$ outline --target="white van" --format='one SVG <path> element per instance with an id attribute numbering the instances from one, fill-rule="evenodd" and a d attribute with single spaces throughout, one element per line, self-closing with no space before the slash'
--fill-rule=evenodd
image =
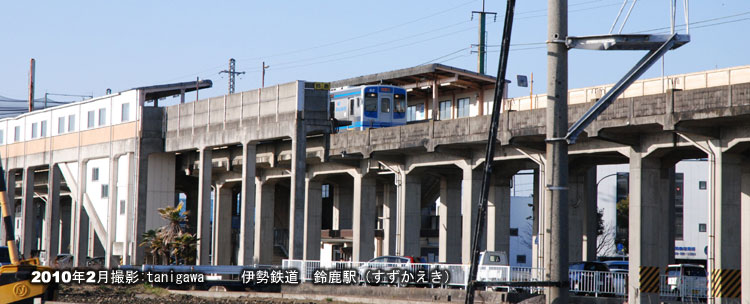
<path id="1" fill-rule="evenodd" d="M 485 251 L 480 253 L 480 261 L 477 273 L 477 281 L 482 282 L 501 282 L 510 281 L 510 268 L 506 252 L 496 251 Z"/>

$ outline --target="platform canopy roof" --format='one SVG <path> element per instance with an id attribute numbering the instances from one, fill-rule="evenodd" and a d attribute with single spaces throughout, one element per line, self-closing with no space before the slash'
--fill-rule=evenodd
<path id="1" fill-rule="evenodd" d="M 471 88 L 476 89 L 482 87 L 486 89 L 494 86 L 496 77 L 488 75 L 484 75 L 471 71 L 450 66 L 434 63 L 385 72 L 354 77 L 346 79 L 331 82 L 331 88 L 339 88 L 349 86 L 353 86 L 379 84 L 386 84 L 399 86 L 411 91 L 410 94 L 419 94 L 420 91 L 429 91 L 433 85 L 438 85 L 441 92 Z"/>

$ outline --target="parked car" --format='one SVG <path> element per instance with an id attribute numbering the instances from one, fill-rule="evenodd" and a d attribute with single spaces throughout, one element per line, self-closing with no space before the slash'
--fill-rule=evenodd
<path id="1" fill-rule="evenodd" d="M 72 254 L 58 254 L 53 262 L 51 266 L 55 268 L 72 268 L 73 264 L 74 258 Z"/>
<path id="2" fill-rule="evenodd" d="M 602 262 L 588 261 L 578 262 L 569 264 L 569 272 L 570 288 L 573 293 L 578 294 L 592 295 L 603 294 L 614 294 L 612 275 L 610 274 L 610 270 L 606 264 Z"/>
<path id="3" fill-rule="evenodd" d="M 670 293 L 680 298 L 706 298 L 707 294 L 707 273 L 705 269 L 702 265 L 688 264 L 673 264 L 667 266 L 667 285 L 670 291 Z"/>
<path id="4" fill-rule="evenodd" d="M 607 266 L 611 272 L 623 272 L 627 273 L 629 270 L 629 262 L 626 260 L 609 260 L 611 261 L 606 261 L 604 262 Z"/>
<path id="5" fill-rule="evenodd" d="M 103 268 L 105 264 L 105 257 L 101 256 L 97 257 L 90 258 L 92 257 L 87 258 L 86 266 L 90 268 L 99 269 Z"/>
<path id="6" fill-rule="evenodd" d="M 627 294 L 628 286 L 627 275 L 629 271 L 629 262 L 626 260 L 612 260 L 604 262 L 608 267 L 613 274 L 612 280 L 613 284 L 614 292 L 618 294 L 623 295 Z"/>
<path id="7" fill-rule="evenodd" d="M 510 271 L 507 255 L 505 252 L 495 251 L 484 251 L 480 253 L 479 265 L 477 273 L 477 281 L 484 282 L 492 282 L 509 281 Z"/>

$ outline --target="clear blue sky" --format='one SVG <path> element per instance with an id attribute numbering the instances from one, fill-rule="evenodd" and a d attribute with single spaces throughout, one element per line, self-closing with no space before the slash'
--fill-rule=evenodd
<path id="1" fill-rule="evenodd" d="M 227 90 L 227 78 L 218 74 L 231 56 L 237 59 L 237 70 L 248 72 L 237 79 L 237 92 L 260 87 L 260 66 L 263 59 L 271 66 L 266 73 L 266 85 L 296 80 L 329 81 L 418 65 L 439 58 L 438 62 L 476 71 L 476 55 L 469 53 L 469 46 L 477 42 L 477 21 L 471 19 L 471 10 L 481 10 L 481 0 L 429 1 L 338 1 L 8 1 L 0 11 L 0 55 L 0 95 L 22 99 L 26 98 L 29 58 L 37 59 L 37 97 L 46 92 L 103 95 L 107 87 L 120 92 L 138 86 L 193 80 L 197 76 L 214 80 L 214 88 L 200 92 L 202 97 L 223 95 Z M 673 74 L 750 64 L 747 54 L 750 44 L 743 36 L 750 27 L 750 0 L 701 0 L 690 2 L 690 15 L 692 43 L 669 54 L 666 60 L 666 74 Z M 546 0 L 524 0 L 518 2 L 512 42 L 516 45 L 510 55 L 508 78 L 515 80 L 515 74 L 535 74 L 535 92 L 545 91 L 546 53 L 543 44 L 521 45 L 528 43 L 543 43 L 546 35 Z M 573 50 L 570 54 L 570 88 L 615 82 L 644 52 L 604 52 Z M 569 0 L 569 35 L 607 34 L 623 0 Z M 669 27 L 669 0 L 642 0 L 637 3 L 623 32 L 632 32 Z M 497 22 L 488 21 L 489 45 L 500 45 L 505 1 L 487 0 L 487 10 L 498 12 Z M 499 47 L 489 47 L 488 72 L 495 76 Z M 511 85 L 510 96 L 527 95 L 527 89 Z M 678 0 L 677 24 L 683 24 L 682 0 Z M 662 73 L 659 64 L 644 77 L 656 77 Z"/>

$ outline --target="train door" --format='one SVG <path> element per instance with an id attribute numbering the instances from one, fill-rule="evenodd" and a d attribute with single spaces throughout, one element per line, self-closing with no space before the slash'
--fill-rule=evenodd
<path id="1" fill-rule="evenodd" d="M 378 121 L 379 121 L 378 126 L 382 127 L 386 127 L 391 126 L 393 120 L 392 117 L 393 108 L 392 101 L 392 94 L 381 93 L 379 97 L 380 97 L 379 105 L 380 113 Z"/>

